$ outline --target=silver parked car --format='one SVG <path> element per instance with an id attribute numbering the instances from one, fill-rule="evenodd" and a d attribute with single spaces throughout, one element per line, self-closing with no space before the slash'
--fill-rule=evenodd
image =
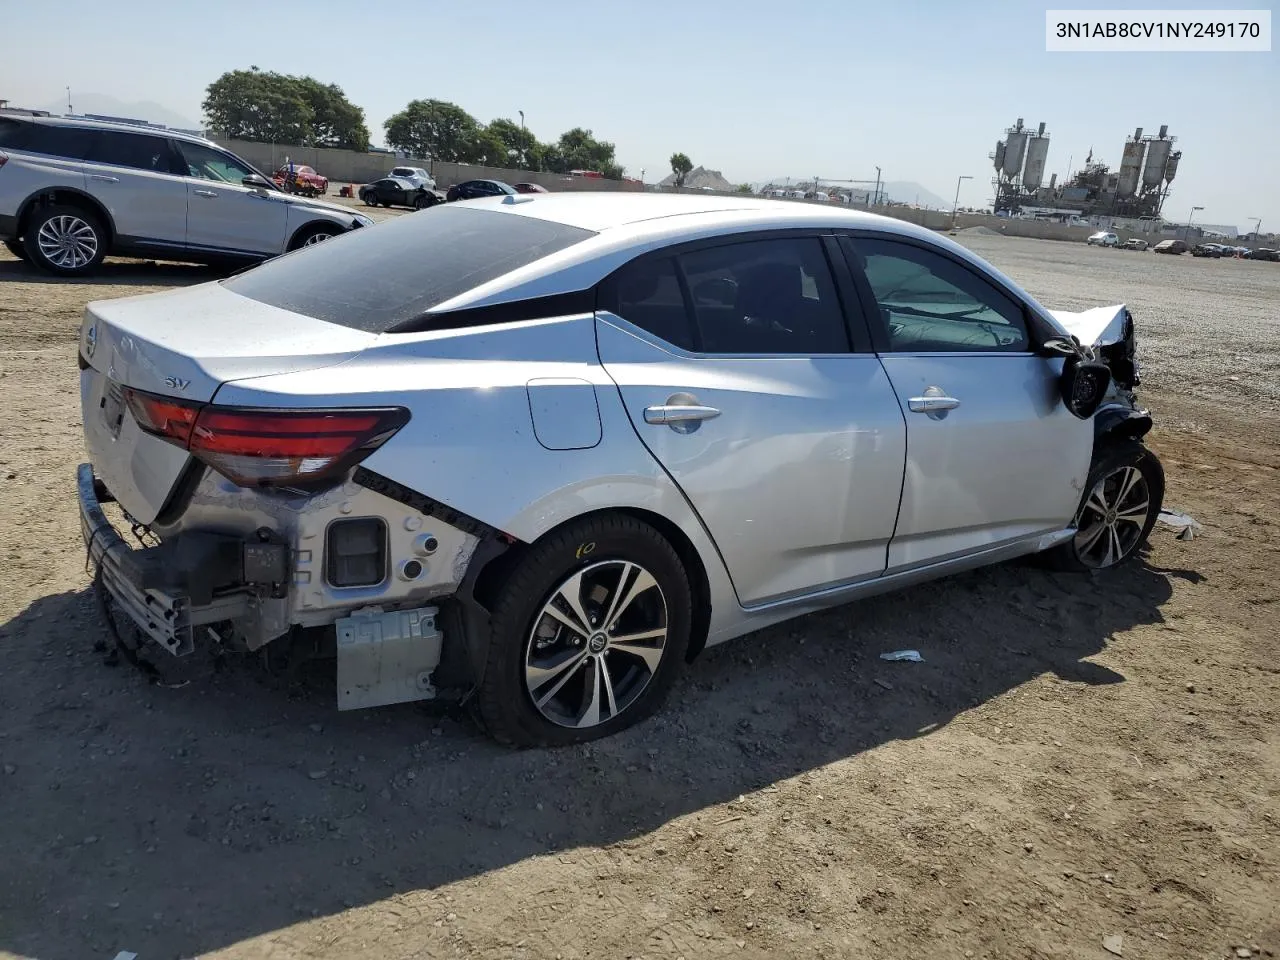
<path id="1" fill-rule="evenodd" d="M 414 188 L 436 189 L 436 182 L 427 170 L 423 168 L 402 166 L 396 166 L 385 177 L 412 182 Z"/>
<path id="2" fill-rule="evenodd" d="M 348 209 L 286 193 L 254 167 L 208 140 L 174 131 L 102 121 L 0 114 L 0 240 L 12 253 L 58 275 L 78 275 L 93 271 L 107 254 L 193 262 L 217 263 L 262 260 L 374 222 Z"/>
<path id="3" fill-rule="evenodd" d="M 653 712 L 684 664 L 706 647 L 806 612 L 1034 552 L 1069 570 L 1105 569 L 1135 556 L 1157 518 L 1164 487 L 1160 463 L 1141 442 L 1152 420 L 1135 402 L 1134 321 L 1123 306 L 1053 314 L 974 254 L 934 233 L 899 221 L 827 207 L 734 198 L 596 193 L 513 196 L 443 205 L 277 259 L 224 281 L 157 295 L 89 304 L 80 339 L 82 405 L 89 458 L 77 477 L 84 534 L 105 591 L 158 657 L 187 656 L 198 646 L 254 650 L 319 635 L 335 655 L 340 709 L 427 698 L 447 688 L 472 689 L 486 727 L 505 743 L 558 744 L 609 734 Z M 139 549 L 119 535 L 101 506 L 110 500 L 158 544 Z"/>

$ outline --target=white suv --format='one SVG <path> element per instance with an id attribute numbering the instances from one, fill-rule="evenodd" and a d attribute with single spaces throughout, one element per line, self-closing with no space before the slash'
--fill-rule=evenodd
<path id="1" fill-rule="evenodd" d="M 1118 247 L 1120 242 L 1117 234 L 1103 231 L 1099 231 L 1088 237 L 1087 244 L 1092 245 L 1100 245 L 1106 247 Z"/>
<path id="2" fill-rule="evenodd" d="M 263 260 L 374 222 L 348 209 L 284 193 L 251 165 L 209 141 L 167 130 L 116 123 L 0 113 L 0 240 L 14 254 L 58 275 L 79 275 L 93 270 L 107 254 L 204 263 L 245 262 Z"/>

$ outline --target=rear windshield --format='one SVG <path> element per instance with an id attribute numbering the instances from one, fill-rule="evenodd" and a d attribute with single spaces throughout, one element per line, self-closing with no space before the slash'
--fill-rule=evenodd
<path id="1" fill-rule="evenodd" d="M 447 205 L 440 205 L 351 233 L 271 261 L 222 282 L 226 288 L 247 298 L 322 320 L 373 333 L 384 333 L 471 289 L 595 235 L 593 231 L 519 215 Z"/>

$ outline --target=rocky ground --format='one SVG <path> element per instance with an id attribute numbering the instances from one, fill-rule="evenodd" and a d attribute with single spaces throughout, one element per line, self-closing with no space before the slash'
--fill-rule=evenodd
<path id="1" fill-rule="evenodd" d="M 1097 580 L 1008 565 L 806 618 L 713 650 L 690 669 L 660 717 L 608 742 L 555 752 L 511 752 L 494 747 L 464 718 L 422 704 L 338 715 L 323 670 L 286 689 L 245 662 L 170 689 L 93 650 L 104 633 L 84 569 L 71 481 L 82 452 L 75 368 L 76 330 L 85 301 L 193 283 L 210 275 L 194 268 L 119 262 L 86 283 L 51 282 L 0 252 L 0 541 L 4 575 L 0 605 L 0 957 L 82 960 L 135 950 L 140 958 L 751 957 L 1229 958 L 1280 953 L 1280 325 L 1280 265 L 1097 250 L 1080 245 L 976 236 L 961 238 L 1055 308 L 1127 301 L 1139 320 L 1147 398 L 1159 421 L 1151 442 L 1166 462 L 1169 504 L 1192 513 L 1205 529 L 1188 543 L 1159 527 L 1144 561 Z M 919 648 L 925 663 L 883 663 L 880 651 Z"/>

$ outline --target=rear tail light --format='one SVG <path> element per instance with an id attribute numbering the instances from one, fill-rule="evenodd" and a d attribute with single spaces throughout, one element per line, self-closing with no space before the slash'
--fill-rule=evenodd
<path id="1" fill-rule="evenodd" d="M 318 410 L 274 410 L 203 405 L 127 390 L 125 399 L 142 430 L 188 449 L 197 458 L 241 486 L 294 486 L 334 477 L 364 459 L 398 431 L 409 419 L 408 411 L 401 408 Z"/>

